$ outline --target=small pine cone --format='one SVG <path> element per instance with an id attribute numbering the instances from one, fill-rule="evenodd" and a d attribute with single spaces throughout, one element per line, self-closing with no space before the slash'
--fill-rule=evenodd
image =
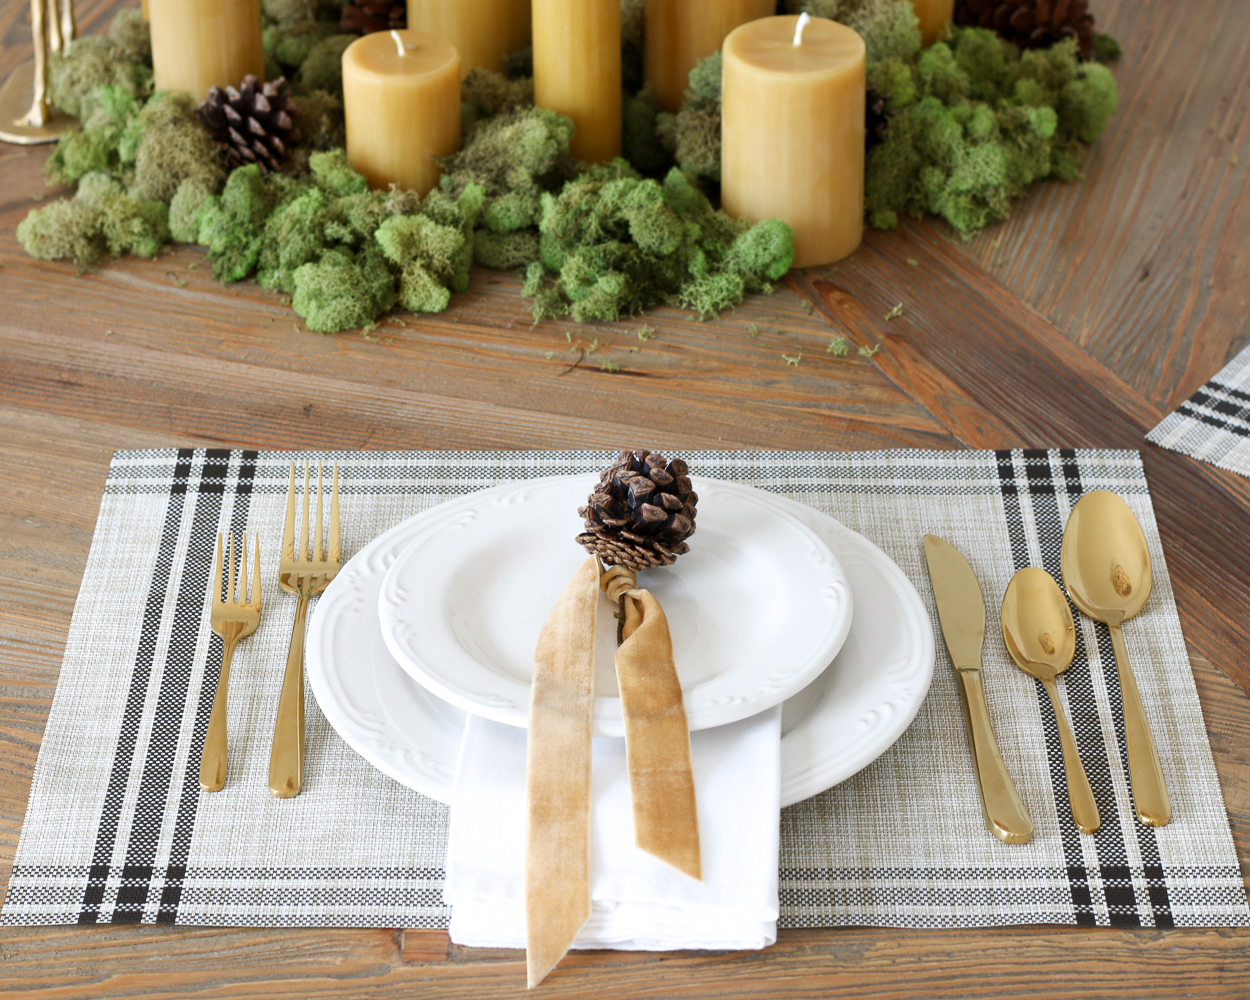
<path id="1" fill-rule="evenodd" d="M 883 141 L 889 117 L 885 108 L 890 95 L 885 92 L 876 89 L 872 84 L 868 84 L 866 98 L 866 147 L 869 149 Z"/>
<path id="2" fill-rule="evenodd" d="M 297 105 L 285 88 L 285 77 L 260 85 L 255 75 L 246 75 L 239 87 L 212 87 L 207 98 L 197 109 L 197 115 L 215 141 L 224 151 L 231 169 L 258 162 L 263 172 L 276 171 L 300 138 L 300 133 L 293 123 Z"/>
<path id="3" fill-rule="evenodd" d="M 601 476 L 598 484 L 579 514 L 584 518 L 586 530 L 576 537 L 578 542 L 608 565 L 623 565 L 635 571 L 671 564 L 690 548 L 684 540 L 694 533 L 698 497 L 692 488 L 686 463 L 678 458 L 668 462 L 658 452 L 624 450 Z"/>
<path id="4" fill-rule="evenodd" d="M 405 3 L 393 3 L 388 0 L 360 0 L 343 4 L 340 19 L 340 30 L 347 34 L 367 34 L 381 31 L 403 29 L 407 28 L 407 8 Z"/>
<path id="5" fill-rule="evenodd" d="M 1022 48 L 1047 48 L 1068 37 L 1076 38 L 1081 59 L 1092 58 L 1094 18 L 1089 12 L 1087 0 L 956 0 L 953 20 L 958 25 L 988 28 Z"/>

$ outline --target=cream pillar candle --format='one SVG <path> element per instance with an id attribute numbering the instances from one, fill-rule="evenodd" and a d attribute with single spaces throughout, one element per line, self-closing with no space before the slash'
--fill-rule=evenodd
<path id="1" fill-rule="evenodd" d="M 535 104 L 571 117 L 576 125 L 570 149 L 573 155 L 589 162 L 606 162 L 621 153 L 621 39 L 620 0 L 532 0 Z"/>
<path id="2" fill-rule="evenodd" d="M 462 77 L 475 67 L 501 73 L 505 56 L 530 44 L 531 34 L 531 0 L 407 0 L 408 27 L 444 38 L 456 48 L 460 56 Z"/>
<path id="3" fill-rule="evenodd" d="M 264 59 L 262 40 L 261 0 L 149 0 L 148 8 L 155 82 L 157 89 L 189 92 L 196 101 L 204 100 L 212 86 L 238 86 L 245 75 L 251 74 L 264 80 Z"/>
<path id="4" fill-rule="evenodd" d="M 775 0 L 645 0 L 645 78 L 653 87 L 663 109 L 675 113 L 680 107 L 690 72 L 699 61 L 719 50 L 728 33 L 741 24 L 774 14 L 776 7 Z"/>
<path id="5" fill-rule="evenodd" d="M 756 220 L 780 218 L 795 230 L 795 267 L 830 263 L 848 255 L 859 245 L 862 235 L 865 129 L 865 46 L 857 32 L 824 18 L 809 19 L 804 15 L 760 19 L 734 29 L 723 44 L 722 141 L 722 206 L 729 215 Z"/>
<path id="6" fill-rule="evenodd" d="M 437 184 L 441 171 L 433 157 L 454 154 L 460 147 L 460 66 L 458 54 L 450 42 L 427 33 L 407 30 L 368 34 L 350 44 L 342 56 L 347 159 L 350 165 L 365 176 L 372 187 L 386 189 L 392 182 L 403 189 L 426 193 Z"/>
<path id="7" fill-rule="evenodd" d="M 954 0 L 911 0 L 919 20 L 923 44 L 927 46 L 935 42 L 952 19 Z"/>

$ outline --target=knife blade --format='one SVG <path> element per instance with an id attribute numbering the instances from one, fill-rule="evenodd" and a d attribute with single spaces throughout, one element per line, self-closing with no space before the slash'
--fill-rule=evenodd
<path id="1" fill-rule="evenodd" d="M 953 546 L 936 535 L 924 535 L 924 548 L 944 639 L 953 663 L 972 752 L 975 773 L 987 827 L 994 836 L 1007 843 L 1023 844 L 1028 842 L 1033 832 L 1033 825 L 1002 758 L 992 727 L 982 685 L 981 669 L 985 627 L 985 603 L 978 580 L 966 558 Z"/>

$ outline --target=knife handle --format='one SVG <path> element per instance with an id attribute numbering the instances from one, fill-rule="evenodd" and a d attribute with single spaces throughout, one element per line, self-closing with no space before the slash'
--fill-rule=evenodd
<path id="1" fill-rule="evenodd" d="M 1033 833 L 1033 825 L 1002 758 L 990 721 L 979 670 L 960 670 L 956 672 L 973 754 L 974 766 L 987 827 L 994 836 L 1007 843 L 1022 844 L 1029 842 Z"/>

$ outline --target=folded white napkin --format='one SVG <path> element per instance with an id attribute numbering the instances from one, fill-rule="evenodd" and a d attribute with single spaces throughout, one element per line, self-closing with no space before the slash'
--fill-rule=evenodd
<path id="1" fill-rule="evenodd" d="M 591 878 L 592 913 L 572 947 L 647 950 L 708 949 L 760 949 L 775 942 L 778 911 L 778 870 L 781 708 L 776 708 L 738 723 L 693 733 L 691 740 L 704 880 L 700 883 L 636 848 L 623 738 L 596 738 L 593 742 Z M 470 716 L 462 743 L 451 811 L 444 900 L 452 907 L 450 934 L 454 943 L 483 947 L 525 947 L 524 863 L 526 730 Z"/>

